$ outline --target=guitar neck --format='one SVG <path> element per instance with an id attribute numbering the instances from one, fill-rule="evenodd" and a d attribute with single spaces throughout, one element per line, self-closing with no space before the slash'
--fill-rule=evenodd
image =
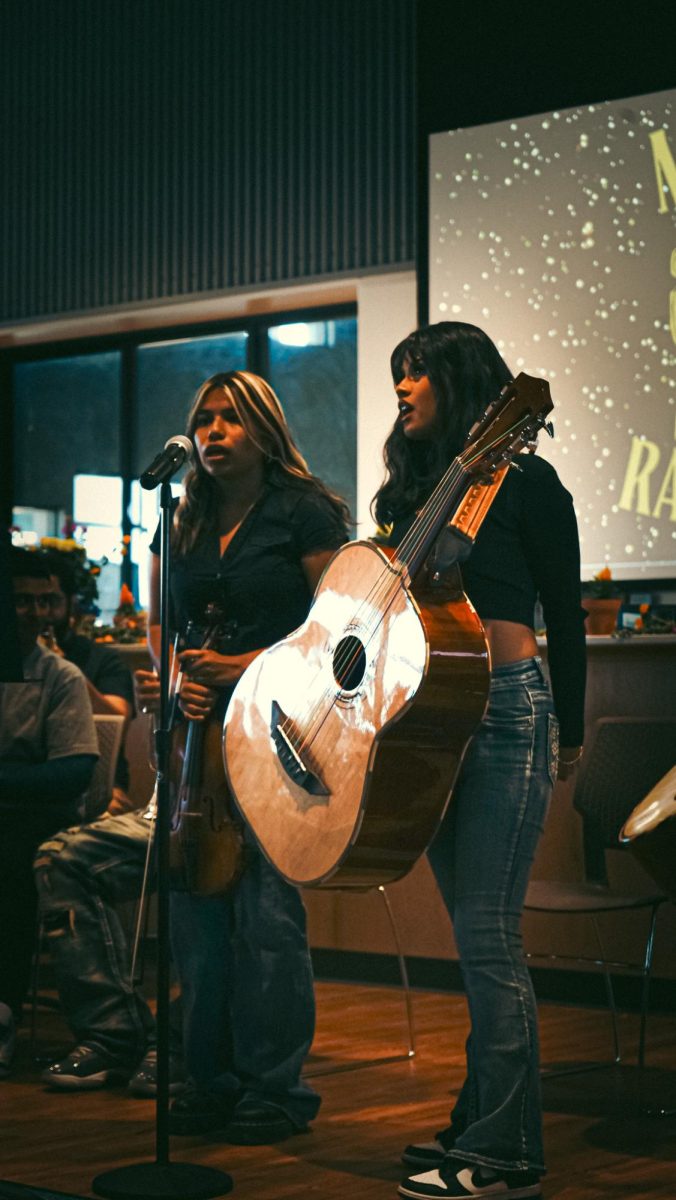
<path id="1" fill-rule="evenodd" d="M 538 430 L 543 426 L 545 417 L 553 407 L 547 382 L 521 373 L 512 383 L 505 386 L 498 397 L 486 410 L 470 430 L 464 449 L 453 461 L 402 541 L 397 552 L 397 561 L 411 582 L 428 557 L 434 543 L 450 514 L 460 510 L 467 493 L 471 490 L 473 499 L 469 506 L 472 516 L 466 535 L 473 539 L 505 476 L 500 474 L 507 463 L 526 446 L 533 448 Z"/>
<path id="2" fill-rule="evenodd" d="M 397 549 L 397 560 L 404 569 L 409 579 L 413 580 L 426 560 L 449 515 L 457 510 L 473 481 L 473 478 L 457 457 L 451 465 L 418 515 L 415 521 Z"/>

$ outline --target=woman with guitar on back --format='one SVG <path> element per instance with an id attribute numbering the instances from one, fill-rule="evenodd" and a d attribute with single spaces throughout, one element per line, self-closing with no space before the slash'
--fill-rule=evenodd
<path id="1" fill-rule="evenodd" d="M 534 455 L 520 455 L 508 470 L 462 570 L 465 591 L 482 620 L 490 654 L 491 678 L 488 709 L 465 757 L 447 814 L 427 854 L 453 924 L 470 1014 L 466 1080 L 452 1110 L 450 1125 L 429 1142 L 407 1145 L 402 1160 L 419 1171 L 401 1184 L 399 1194 L 413 1198 L 479 1196 L 539 1197 L 543 1162 L 536 1008 L 521 943 L 520 920 L 530 870 L 555 778 L 568 778 L 582 754 L 585 650 L 577 527 L 571 498 L 548 463 Z M 399 415 L 385 446 L 386 480 L 374 499 L 374 512 L 387 544 L 398 545 L 418 510 L 464 444 L 471 427 L 512 376 L 494 344 L 481 329 L 459 322 L 444 322 L 415 331 L 393 351 L 391 364 Z M 534 605 L 539 596 L 545 616 L 553 699 L 542 668 L 534 632 Z"/>
<path id="2" fill-rule="evenodd" d="M 275 393 L 263 379 L 243 370 L 213 376 L 200 385 L 189 414 L 186 432 L 196 448 L 172 522 L 171 597 L 174 629 L 184 637 L 189 626 L 204 626 L 215 607 L 221 640 L 178 653 L 181 680 L 178 703 L 188 723 L 218 721 L 219 732 L 233 686 L 259 651 L 287 635 L 305 618 L 318 580 L 333 552 L 347 539 L 348 508 L 311 474 L 295 445 Z M 226 1141 L 245 1144 L 276 1142 L 306 1128 L 318 1110 L 320 1097 L 299 1078 L 315 1029 L 313 987 L 301 894 L 275 872 L 245 832 L 241 871 L 222 895 L 202 895 L 186 890 L 172 893 L 171 924 L 173 956 L 180 979 L 184 1018 L 184 1054 L 191 1085 L 172 1104 L 168 1122 L 171 1133 L 195 1134 L 221 1130 Z M 159 658 L 159 534 L 155 536 L 151 566 L 149 641 L 154 658 Z M 219 736 L 217 757 L 209 769 L 223 771 Z"/>

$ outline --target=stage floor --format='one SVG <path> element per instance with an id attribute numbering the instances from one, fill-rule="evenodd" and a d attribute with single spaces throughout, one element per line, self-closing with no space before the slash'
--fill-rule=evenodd
<path id="1" fill-rule="evenodd" d="M 427 1138 L 446 1123 L 451 1094 L 461 1084 L 467 1020 L 463 996 L 418 991 L 412 994 L 418 1041 L 416 1058 L 346 1071 L 331 1071 L 364 1060 L 406 1051 L 406 1029 L 401 995 L 398 989 L 319 982 L 317 1036 L 309 1069 L 324 1100 L 313 1132 L 273 1147 L 233 1147 L 212 1138 L 171 1138 L 171 1161 L 192 1162 L 225 1170 L 234 1178 L 234 1195 L 253 1200 L 300 1200 L 301 1196 L 329 1200 L 393 1200 L 402 1174 L 398 1154 L 407 1140 Z M 545 1140 L 549 1172 L 542 1189 L 545 1200 L 672 1200 L 676 1195 L 676 1117 L 650 1117 L 637 1112 L 640 1082 L 636 1068 L 631 1065 L 544 1080 Z M 130 1162 L 154 1160 L 154 1102 L 130 1098 L 124 1088 L 69 1094 L 47 1092 L 39 1082 L 40 1069 L 30 1061 L 26 1030 L 22 1032 L 15 1075 L 0 1084 L 1 1137 L 0 1178 L 92 1197 L 91 1182 L 99 1173 Z M 546 1005 L 540 1009 L 544 1066 L 609 1059 L 611 1051 L 610 1020 L 603 1010 Z M 660 1014 L 650 1019 L 645 1095 L 651 1102 L 676 1105 L 676 1019 Z M 38 1017 L 38 1052 L 69 1045 L 67 1032 L 58 1015 L 44 1011 Z M 631 1014 L 620 1017 L 628 1064 L 635 1052 L 638 1018 Z"/>

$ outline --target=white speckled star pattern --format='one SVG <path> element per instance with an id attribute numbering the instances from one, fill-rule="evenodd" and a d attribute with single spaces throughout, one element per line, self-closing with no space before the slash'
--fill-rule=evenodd
<path id="1" fill-rule="evenodd" d="M 461 320 L 478 324 L 493 337 L 512 370 L 544 375 L 550 380 L 555 406 L 555 442 L 541 439 L 539 449 L 554 465 L 575 499 L 581 538 L 584 578 L 607 563 L 621 579 L 670 575 L 676 550 L 676 90 L 435 135 L 430 138 L 430 321 Z"/>

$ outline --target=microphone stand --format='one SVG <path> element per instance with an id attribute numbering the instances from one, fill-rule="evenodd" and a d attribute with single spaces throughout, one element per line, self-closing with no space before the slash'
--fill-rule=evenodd
<path id="1" fill-rule="evenodd" d="M 170 979 L 169 900 L 170 795 L 169 790 L 169 764 L 171 743 L 169 688 L 170 676 L 169 582 L 171 507 L 172 498 L 170 482 L 161 482 L 160 504 L 161 553 L 160 558 L 160 717 L 156 735 L 157 771 L 157 812 L 154 832 L 157 869 L 157 1084 L 156 1107 L 156 1156 L 154 1162 L 144 1162 L 118 1168 L 97 1176 L 92 1183 L 92 1189 L 97 1195 L 114 1200 L 206 1200 L 228 1193 L 233 1185 L 230 1175 L 216 1169 L 193 1164 L 171 1162 L 169 1156 L 169 1001 Z"/>

